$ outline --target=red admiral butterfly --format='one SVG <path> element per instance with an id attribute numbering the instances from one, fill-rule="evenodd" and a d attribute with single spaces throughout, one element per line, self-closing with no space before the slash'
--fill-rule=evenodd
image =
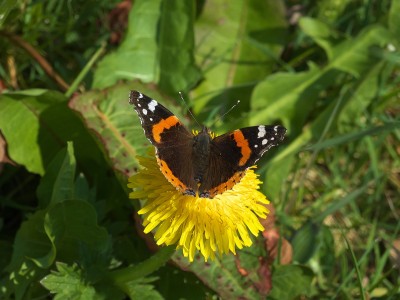
<path id="1" fill-rule="evenodd" d="M 279 126 L 262 125 L 238 129 L 216 137 L 208 128 L 204 127 L 197 135 L 189 132 L 174 114 L 155 100 L 137 91 L 130 91 L 129 103 L 133 105 L 139 117 L 146 136 L 156 149 L 157 160 L 162 172 L 170 183 L 184 194 L 208 198 L 212 198 L 232 188 L 244 175 L 246 169 L 253 165 L 267 151 L 272 147 L 278 145 L 284 138 L 286 131 L 285 127 Z"/>

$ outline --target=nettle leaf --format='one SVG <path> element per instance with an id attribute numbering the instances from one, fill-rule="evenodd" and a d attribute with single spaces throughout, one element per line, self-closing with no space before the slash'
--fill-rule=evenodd
<path id="1" fill-rule="evenodd" d="M 49 209 L 45 217 L 44 227 L 47 234 L 54 246 L 57 252 L 57 259 L 69 263 L 79 260 L 81 264 L 90 266 L 95 264 L 104 265 L 108 262 L 108 257 L 111 246 L 111 241 L 106 229 L 97 225 L 97 215 L 95 209 L 91 205 L 86 202 L 77 200 L 68 200 L 56 204 Z"/>
<path id="2" fill-rule="evenodd" d="M 84 278 L 81 271 L 76 264 L 69 266 L 63 263 L 57 262 L 56 265 L 57 270 L 48 275 L 41 280 L 41 284 L 53 294 L 56 294 L 54 299 L 101 299 L 100 295 L 96 294 L 95 288 L 84 281 Z"/>
<path id="3" fill-rule="evenodd" d="M 223 104 L 230 106 L 238 99 L 243 100 L 242 107 L 249 99 L 251 89 L 257 81 L 264 79 L 273 69 L 286 42 L 288 35 L 287 24 L 284 6 L 284 2 L 272 0 L 266 1 L 240 1 L 218 0 L 211 2 L 207 0 L 202 8 L 202 13 L 196 22 L 196 60 L 204 74 L 204 79 L 197 88 L 192 91 L 195 111 L 203 111 L 210 107 Z M 236 97 L 232 98 L 228 94 L 230 89 L 236 89 Z M 213 105 L 208 104 L 211 100 Z M 240 90 L 244 91 L 242 96 Z"/>
<path id="4" fill-rule="evenodd" d="M 310 291 L 311 283 L 313 275 L 312 271 L 308 268 L 303 266 L 297 265 L 279 265 L 274 268 L 273 272 L 272 281 L 272 290 L 267 299 L 293 299 L 300 296 L 308 296 Z"/>
<path id="5" fill-rule="evenodd" d="M 131 282 L 127 285 L 126 292 L 130 298 L 131 299 L 149 299 L 160 300 L 164 299 L 158 291 L 154 289 L 154 285 L 149 284 L 158 278 L 142 278 Z"/>
<path id="6" fill-rule="evenodd" d="M 37 190 L 37 194 L 40 202 L 40 206 L 43 208 L 50 204 L 55 204 L 55 203 L 73 199 L 75 192 L 75 175 L 76 163 L 73 148 L 73 143 L 68 143 L 66 148 L 59 152 L 54 159 L 49 165 L 44 176 L 42 178 L 39 186 Z"/>

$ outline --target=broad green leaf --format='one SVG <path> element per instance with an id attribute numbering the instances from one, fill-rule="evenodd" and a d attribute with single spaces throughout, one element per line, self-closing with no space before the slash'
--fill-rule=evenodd
<path id="1" fill-rule="evenodd" d="M 88 265 L 95 264 L 101 265 L 107 262 L 108 258 L 108 253 L 110 249 L 110 239 L 107 231 L 103 228 L 97 225 L 97 215 L 95 210 L 88 202 L 73 200 L 68 200 L 56 204 L 49 209 L 45 217 L 44 227 L 47 235 L 53 244 L 57 252 L 57 259 L 69 263 L 79 260 L 81 264 L 86 264 Z"/>
<path id="2" fill-rule="evenodd" d="M 160 28 L 158 36 L 160 73 L 159 85 L 162 90 L 172 94 L 183 90 L 187 90 L 198 82 L 201 76 L 199 69 L 195 65 L 193 51 L 194 53 L 194 29 L 193 29 L 195 14 L 195 1 L 170 0 L 162 3 L 161 15 L 159 28 Z"/>
<path id="3" fill-rule="evenodd" d="M 14 249 L 10 263 L 7 269 L 10 273 L 10 279 L 15 289 L 16 299 L 22 299 L 27 289 L 31 288 L 33 283 L 37 282 L 46 272 L 45 268 L 49 266 L 54 262 L 55 256 L 55 252 L 44 230 L 43 222 L 45 213 L 44 211 L 37 211 L 24 222 L 23 222 L 16 235 L 14 243 Z"/>
<path id="4" fill-rule="evenodd" d="M 129 15 L 129 23 L 125 38 L 118 50 L 104 57 L 98 66 L 94 74 L 93 88 L 104 88 L 112 85 L 123 78 L 128 80 L 139 79 L 145 82 L 156 82 L 158 77 L 159 64 L 158 59 L 159 54 L 158 33 L 159 27 L 158 27 L 161 14 L 162 0 L 156 0 L 150 1 L 144 0 L 139 0 L 134 2 Z"/>
<path id="5" fill-rule="evenodd" d="M 400 7 L 400 0 L 392 0 L 390 9 L 388 22 L 388 26 L 394 37 L 397 41 L 397 46 L 399 46 L 400 42 L 400 21 L 399 17 Z"/>
<path id="6" fill-rule="evenodd" d="M 196 111 L 204 111 L 206 104 L 212 100 L 217 104 L 225 103 L 229 108 L 238 98 L 228 99 L 222 91 L 234 88 L 247 87 L 262 79 L 271 72 L 279 58 L 280 52 L 285 44 L 288 35 L 287 26 L 283 1 L 270 0 L 266 1 L 251 0 L 247 1 L 242 0 L 238 1 L 217 0 L 215 1 L 206 1 L 195 27 L 197 48 L 196 55 L 196 61 L 203 71 L 205 78 L 197 88 L 192 91 Z M 239 99 L 245 102 L 249 100 L 247 95 L 247 99 Z"/>
<path id="7" fill-rule="evenodd" d="M 40 201 L 40 205 L 43 209 L 48 205 L 54 205 L 55 203 L 73 199 L 75 192 L 74 182 L 75 180 L 75 171 L 76 165 L 73 148 L 73 144 L 69 142 L 66 148 L 60 151 L 49 165 L 44 176 L 42 177 L 41 182 L 37 190 L 37 194 Z"/>
<path id="8" fill-rule="evenodd" d="M 296 231 L 291 241 L 293 248 L 293 260 L 298 263 L 303 264 L 307 263 L 314 254 L 318 249 L 320 245 L 319 242 L 319 237 L 320 225 L 315 223 L 310 222 L 306 222 L 305 224 Z"/>
<path id="9" fill-rule="evenodd" d="M 8 152 L 11 158 L 18 163 L 23 165 L 31 172 L 43 175 L 47 166 L 53 159 L 57 153 L 67 145 L 67 141 L 73 141 L 76 152 L 76 156 L 82 170 L 98 179 L 105 175 L 106 169 L 104 166 L 104 158 L 93 138 L 76 115 L 67 105 L 67 99 L 58 92 L 34 89 L 36 90 L 26 90 L 22 92 L 5 94 L 0 96 L 0 128 L 7 142 Z"/>
<path id="10" fill-rule="evenodd" d="M 367 27 L 354 39 L 349 39 L 339 44 L 333 48 L 333 56 L 329 63 L 328 67 L 346 72 L 356 77 L 356 78 L 361 76 L 375 65 L 379 61 L 379 57 L 375 55 L 372 50 L 374 46 L 379 49 L 383 49 L 390 40 L 390 35 L 387 29 L 379 25 L 372 25 Z"/>
<path id="11" fill-rule="evenodd" d="M 57 271 L 53 272 L 45 277 L 41 280 L 41 284 L 51 292 L 49 293 L 55 294 L 54 299 L 102 299 L 96 292 L 93 286 L 90 285 L 86 282 L 81 270 L 80 270 L 76 264 L 69 266 L 65 263 L 57 262 L 56 265 Z"/>
<path id="12" fill-rule="evenodd" d="M 295 299 L 301 296 L 307 296 L 310 290 L 311 283 L 313 276 L 311 270 L 305 267 L 298 265 L 279 265 L 274 268 L 273 272 L 272 283 L 272 292 L 268 295 L 268 299 Z"/>
<path id="13" fill-rule="evenodd" d="M 290 135 L 298 133 L 308 114 L 318 99 L 317 95 L 324 88 L 332 83 L 334 78 L 338 72 L 326 72 L 311 64 L 309 71 L 294 73 L 276 73 L 257 85 L 254 90 L 252 97 L 252 105 L 251 124 L 273 124 L 278 120 L 282 120 Z"/>
<path id="14" fill-rule="evenodd" d="M 65 100 L 63 96 L 56 92 L 49 92 L 41 89 L 37 96 L 32 97 L 15 94 L 4 94 L 0 96 L 0 128 L 7 142 L 9 154 L 10 158 L 16 162 L 25 166 L 31 172 L 43 175 L 44 171 L 44 156 L 50 154 L 43 151 L 51 151 L 57 146 L 49 127 L 46 131 L 40 123 L 42 114 L 50 107 Z M 46 144 L 46 148 L 42 150 L 39 146 L 42 142 Z"/>
<path id="15" fill-rule="evenodd" d="M 332 50 L 332 46 L 333 48 L 335 42 L 333 38 L 334 32 L 330 27 L 330 26 L 319 20 L 307 17 L 302 17 L 299 22 L 299 25 L 302 31 L 309 36 L 313 38 L 315 42 L 321 46 L 325 51 L 329 59 L 332 59 L 333 55 Z"/>
<path id="16" fill-rule="evenodd" d="M 50 266 L 55 257 L 55 253 L 53 252 L 51 243 L 46 235 L 43 224 L 45 212 L 41 210 L 31 216 L 24 222 L 22 224 L 16 236 L 14 243 L 14 249 L 11 261 L 8 267 L 10 269 L 16 269 L 16 265 L 21 265 L 27 259 L 32 259 L 35 261 L 42 261 L 41 266 Z"/>

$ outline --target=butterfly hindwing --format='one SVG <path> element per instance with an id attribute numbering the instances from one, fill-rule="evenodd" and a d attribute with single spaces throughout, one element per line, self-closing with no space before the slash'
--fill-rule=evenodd
<path id="1" fill-rule="evenodd" d="M 236 130 L 217 137 L 213 139 L 211 145 L 208 170 L 201 185 L 201 191 L 207 192 L 211 195 L 220 193 L 231 188 L 241 179 L 246 169 L 254 165 L 262 156 L 262 155 L 272 147 L 277 145 L 283 140 L 286 130 L 284 127 L 278 125 L 276 126 L 260 125 Z"/>

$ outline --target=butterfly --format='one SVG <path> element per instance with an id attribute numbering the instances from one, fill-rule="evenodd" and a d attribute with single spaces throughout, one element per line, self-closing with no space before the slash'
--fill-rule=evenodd
<path id="1" fill-rule="evenodd" d="M 184 194 L 206 198 L 212 198 L 232 188 L 244 176 L 246 169 L 252 166 L 261 158 L 263 154 L 271 148 L 278 145 L 284 138 L 287 129 L 279 125 L 263 125 L 241 128 L 216 137 L 207 127 L 203 126 L 201 131 L 196 133 L 188 131 L 179 119 L 165 107 L 153 99 L 137 91 L 131 91 L 129 97 L 129 103 L 133 105 L 138 115 L 146 137 L 156 149 L 157 161 L 161 171 L 169 182 L 178 190 Z"/>

